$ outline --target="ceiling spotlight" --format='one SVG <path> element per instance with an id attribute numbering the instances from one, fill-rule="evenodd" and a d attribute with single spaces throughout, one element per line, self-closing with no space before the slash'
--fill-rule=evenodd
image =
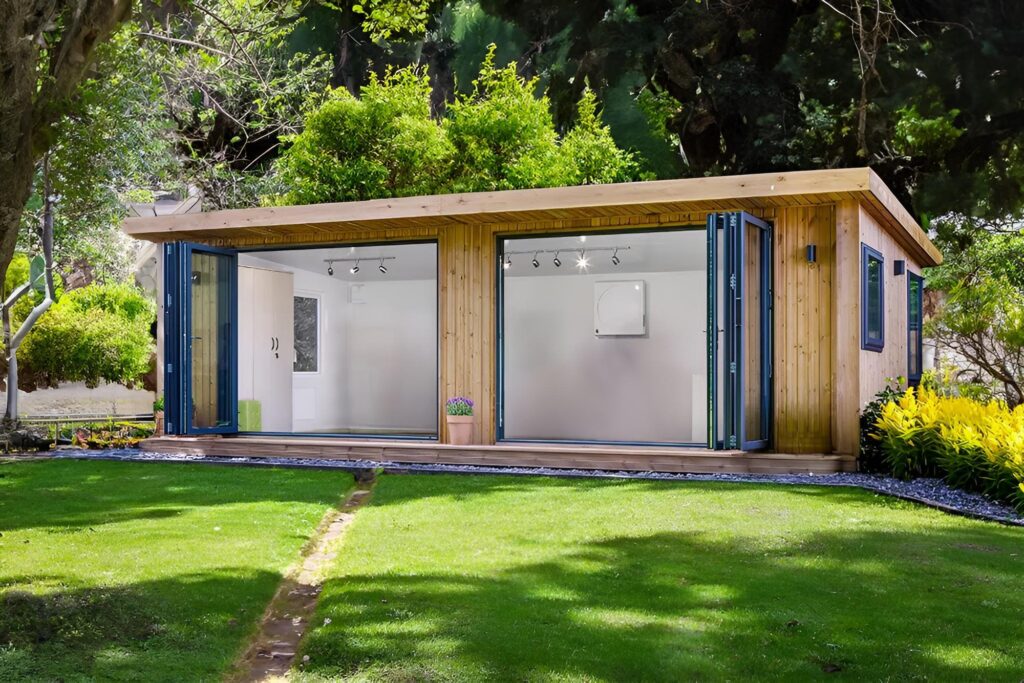
<path id="1" fill-rule="evenodd" d="M 581 251 L 577 259 L 576 264 L 577 268 L 584 270 L 588 269 L 589 264 L 589 260 L 586 255 L 585 251 Z"/>
<path id="2" fill-rule="evenodd" d="M 360 268 L 359 264 L 359 260 L 357 260 L 355 264 L 350 268 L 350 273 L 355 274 L 359 272 Z"/>
<path id="3" fill-rule="evenodd" d="M 510 255 L 506 255 L 505 260 L 503 263 L 503 269 L 507 270 L 510 269 L 511 265 L 511 259 Z"/>
<path id="4" fill-rule="evenodd" d="M 382 274 L 387 274 L 388 270 L 384 263 L 383 259 L 381 259 L 378 269 Z"/>
<path id="5" fill-rule="evenodd" d="M 334 274 L 333 264 L 329 264 L 327 271 L 327 272 L 329 276 L 333 276 Z"/>
<path id="6" fill-rule="evenodd" d="M 540 265 L 540 263 L 537 257 L 539 252 L 534 254 L 534 256 L 532 260 L 532 264 L 534 268 L 538 268 Z"/>
<path id="7" fill-rule="evenodd" d="M 560 253 L 556 251 L 554 256 L 553 263 L 555 267 L 559 267 L 563 264 L 562 263 L 558 256 L 559 254 Z"/>
<path id="8" fill-rule="evenodd" d="M 617 255 L 617 249 L 615 249 L 611 258 L 613 265 L 617 266 L 620 264 L 620 260 Z"/>

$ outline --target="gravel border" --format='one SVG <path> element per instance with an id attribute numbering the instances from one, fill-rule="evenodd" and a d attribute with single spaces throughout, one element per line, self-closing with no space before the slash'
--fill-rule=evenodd
<path id="1" fill-rule="evenodd" d="M 380 470 L 390 473 L 488 474 L 499 475 L 634 479 L 638 480 L 724 482 L 852 487 L 922 504 L 948 513 L 1024 528 L 1024 514 L 1018 513 L 1010 506 L 992 501 L 982 495 L 953 488 L 938 479 L 926 478 L 904 481 L 885 476 L 859 473 L 769 475 L 765 474 L 699 474 L 566 469 L 542 467 L 499 467 L 493 466 L 395 463 L 387 461 L 267 457 L 227 457 L 145 452 L 135 449 L 113 449 L 101 451 L 79 451 L 61 450 L 39 455 L 52 458 L 146 462 L 189 462 L 220 465 L 336 469 L 351 471 Z"/>

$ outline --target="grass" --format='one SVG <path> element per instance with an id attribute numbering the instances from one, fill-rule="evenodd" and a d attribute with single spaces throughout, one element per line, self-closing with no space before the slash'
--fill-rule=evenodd
<path id="1" fill-rule="evenodd" d="M 199 681 L 220 679 L 246 644 L 285 570 L 299 558 L 299 551 L 329 507 L 337 503 L 354 482 L 346 473 L 63 460 L 0 464 L 0 680 L 67 681 L 94 680 Z"/>
<path id="2" fill-rule="evenodd" d="M 857 490 L 759 485 L 571 480 L 504 477 L 403 476 L 382 478 L 369 506 L 358 512 L 331 572 L 303 652 L 311 657 L 298 680 L 447 681 L 650 681 L 838 678 L 852 680 L 1020 680 L 1024 671 L 1024 531 L 960 518 Z"/>

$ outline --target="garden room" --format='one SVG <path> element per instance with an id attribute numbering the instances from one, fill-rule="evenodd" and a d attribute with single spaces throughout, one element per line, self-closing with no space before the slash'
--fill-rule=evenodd
<path id="1" fill-rule="evenodd" d="M 433 438 L 437 436 L 437 252 L 435 242 L 240 252 L 236 257 L 237 336 L 236 343 L 237 429 L 238 433 L 395 436 Z M 193 428 L 216 429 L 218 406 L 231 392 L 218 392 L 217 381 L 232 381 L 214 366 L 230 369 L 231 363 L 204 339 L 215 339 L 216 297 L 207 288 L 218 286 L 214 277 L 206 288 L 197 268 L 217 254 L 194 254 L 192 284 L 192 358 Z"/>

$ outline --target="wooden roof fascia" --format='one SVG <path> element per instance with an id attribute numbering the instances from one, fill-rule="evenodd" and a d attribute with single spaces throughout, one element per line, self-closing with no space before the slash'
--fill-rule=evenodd
<path id="1" fill-rule="evenodd" d="M 774 209 L 793 204 L 835 203 L 837 197 L 855 197 L 875 213 L 905 247 L 926 265 L 941 264 L 942 256 L 884 182 L 868 167 L 709 177 L 597 185 L 409 197 L 314 205 L 227 210 L 203 213 L 127 218 L 122 229 L 130 236 L 157 242 L 183 238 L 227 240 L 226 233 L 250 238 L 255 234 L 310 234 L 410 228 L 460 223 L 465 224 L 527 222 L 608 217 L 620 214 L 748 209 Z"/>

